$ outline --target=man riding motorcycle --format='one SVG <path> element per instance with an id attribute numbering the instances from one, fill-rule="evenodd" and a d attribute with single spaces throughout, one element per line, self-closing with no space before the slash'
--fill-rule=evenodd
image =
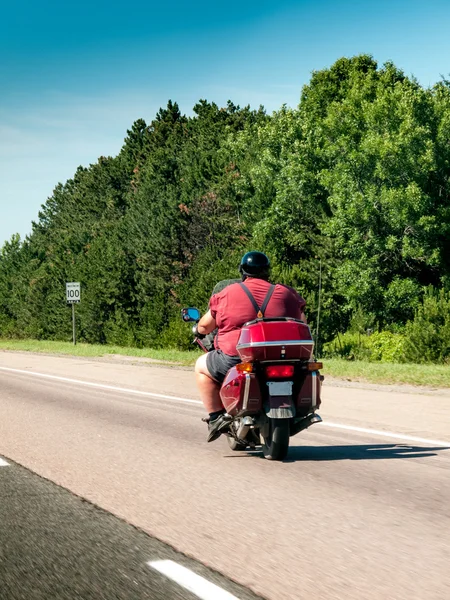
<path id="1" fill-rule="evenodd" d="M 218 332 L 215 341 L 215 349 L 199 357 L 195 367 L 196 379 L 202 401 L 209 415 L 208 423 L 209 433 L 207 441 L 212 442 L 228 429 L 229 421 L 220 398 L 220 387 L 229 369 L 241 361 L 237 353 L 236 347 L 242 326 L 247 322 L 263 316 L 268 318 L 283 317 L 291 317 L 307 322 L 304 313 L 305 301 L 295 290 L 285 285 L 269 283 L 270 262 L 267 256 L 261 252 L 251 251 L 242 257 L 239 269 L 241 281 L 227 286 L 211 297 L 209 310 L 200 320 L 197 326 L 197 333 L 201 336 L 208 335 L 217 328 Z"/>
<path id="2" fill-rule="evenodd" d="M 201 336 L 202 344 L 208 352 L 214 350 L 215 339 L 219 329 L 215 328 L 212 332 L 205 336 Z M 212 292 L 211 297 L 218 293 L 228 286 L 241 281 L 241 279 L 227 279 L 219 282 L 215 285 Z"/>

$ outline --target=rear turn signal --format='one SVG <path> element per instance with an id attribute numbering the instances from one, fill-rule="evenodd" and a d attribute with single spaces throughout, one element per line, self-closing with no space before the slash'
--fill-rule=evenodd
<path id="1" fill-rule="evenodd" d="M 251 363 L 240 363 L 236 365 L 236 369 L 240 372 L 249 373 L 253 371 L 253 364 Z"/>
<path id="2" fill-rule="evenodd" d="M 316 371 L 323 368 L 323 363 L 321 362 L 309 362 L 308 361 L 307 366 L 308 371 Z"/>
<path id="3" fill-rule="evenodd" d="M 267 366 L 265 370 L 267 378 L 269 379 L 286 378 L 293 377 L 294 373 L 294 365 L 270 365 L 272 366 Z"/>

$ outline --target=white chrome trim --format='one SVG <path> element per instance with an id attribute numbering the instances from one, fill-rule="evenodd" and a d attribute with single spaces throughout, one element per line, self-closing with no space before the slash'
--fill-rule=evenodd
<path id="1" fill-rule="evenodd" d="M 312 408 L 315 408 L 317 404 L 317 372 L 313 371 L 312 373 L 311 371 L 312 381 Z"/>
<path id="2" fill-rule="evenodd" d="M 269 341 L 255 342 L 251 342 L 247 344 L 243 344 L 237 345 L 237 349 L 241 349 L 252 347 L 277 346 L 299 346 L 297 345 L 313 346 L 314 342 L 311 340 L 297 340 L 293 341 L 289 340 L 287 341 Z"/>
<path id="3" fill-rule="evenodd" d="M 284 363 L 282 364 L 291 363 L 301 363 L 305 365 L 306 365 L 308 361 L 306 359 L 294 358 L 285 359 L 287 358 L 283 359 L 270 359 L 262 360 L 258 361 L 258 364 L 263 365 L 267 363 Z"/>
<path id="4" fill-rule="evenodd" d="M 244 399 L 243 397 L 243 410 L 247 410 L 248 406 L 248 403 L 250 388 L 251 377 L 249 373 L 246 373 L 245 376 Z"/>

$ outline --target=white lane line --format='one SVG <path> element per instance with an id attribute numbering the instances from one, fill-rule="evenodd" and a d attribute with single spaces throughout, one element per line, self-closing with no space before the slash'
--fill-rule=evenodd
<path id="1" fill-rule="evenodd" d="M 0 367 L 0 370 L 3 371 L 24 374 L 31 376 L 50 379 L 63 382 L 103 389 L 124 393 L 134 394 L 144 396 L 159 398 L 181 402 L 202 405 L 202 401 L 174 396 L 125 388 L 91 382 L 75 379 L 29 371 L 4 367 Z"/>
<path id="2" fill-rule="evenodd" d="M 143 396 L 199 405 L 202 405 L 202 401 L 193 399 L 131 389 L 63 377 L 31 371 L 4 367 L 0 367 L 0 371 L 16 373 L 70 383 L 96 388 L 109 390 L 121 393 L 133 394 Z M 450 446 L 450 441 L 435 440 L 387 431 L 383 431 L 347 425 L 325 421 L 318 425 L 327 427 L 385 437 L 431 445 Z"/>
<path id="3" fill-rule="evenodd" d="M 152 568 L 163 574 L 167 577 L 194 594 L 202 600 L 238 600 L 238 598 L 181 565 L 169 560 L 163 560 L 159 561 L 151 561 L 146 564 Z"/>
<path id="4" fill-rule="evenodd" d="M 9 463 L 5 461 L 5 460 L 0 457 L 0 467 L 10 466 L 9 465 Z"/>
<path id="5" fill-rule="evenodd" d="M 376 430 L 372 429 L 346 425 L 324 421 L 318 425 L 334 428 L 368 434 L 372 435 L 398 439 L 406 441 L 421 443 L 429 445 L 446 446 L 450 448 L 450 441 L 434 440 L 387 431 Z"/>

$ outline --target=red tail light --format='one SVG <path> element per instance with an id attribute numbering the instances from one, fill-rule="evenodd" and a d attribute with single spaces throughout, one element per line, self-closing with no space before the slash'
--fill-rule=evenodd
<path id="1" fill-rule="evenodd" d="M 294 373 L 294 365 L 270 365 L 272 366 L 267 366 L 265 370 L 267 378 L 271 379 L 286 378 L 293 377 Z"/>

